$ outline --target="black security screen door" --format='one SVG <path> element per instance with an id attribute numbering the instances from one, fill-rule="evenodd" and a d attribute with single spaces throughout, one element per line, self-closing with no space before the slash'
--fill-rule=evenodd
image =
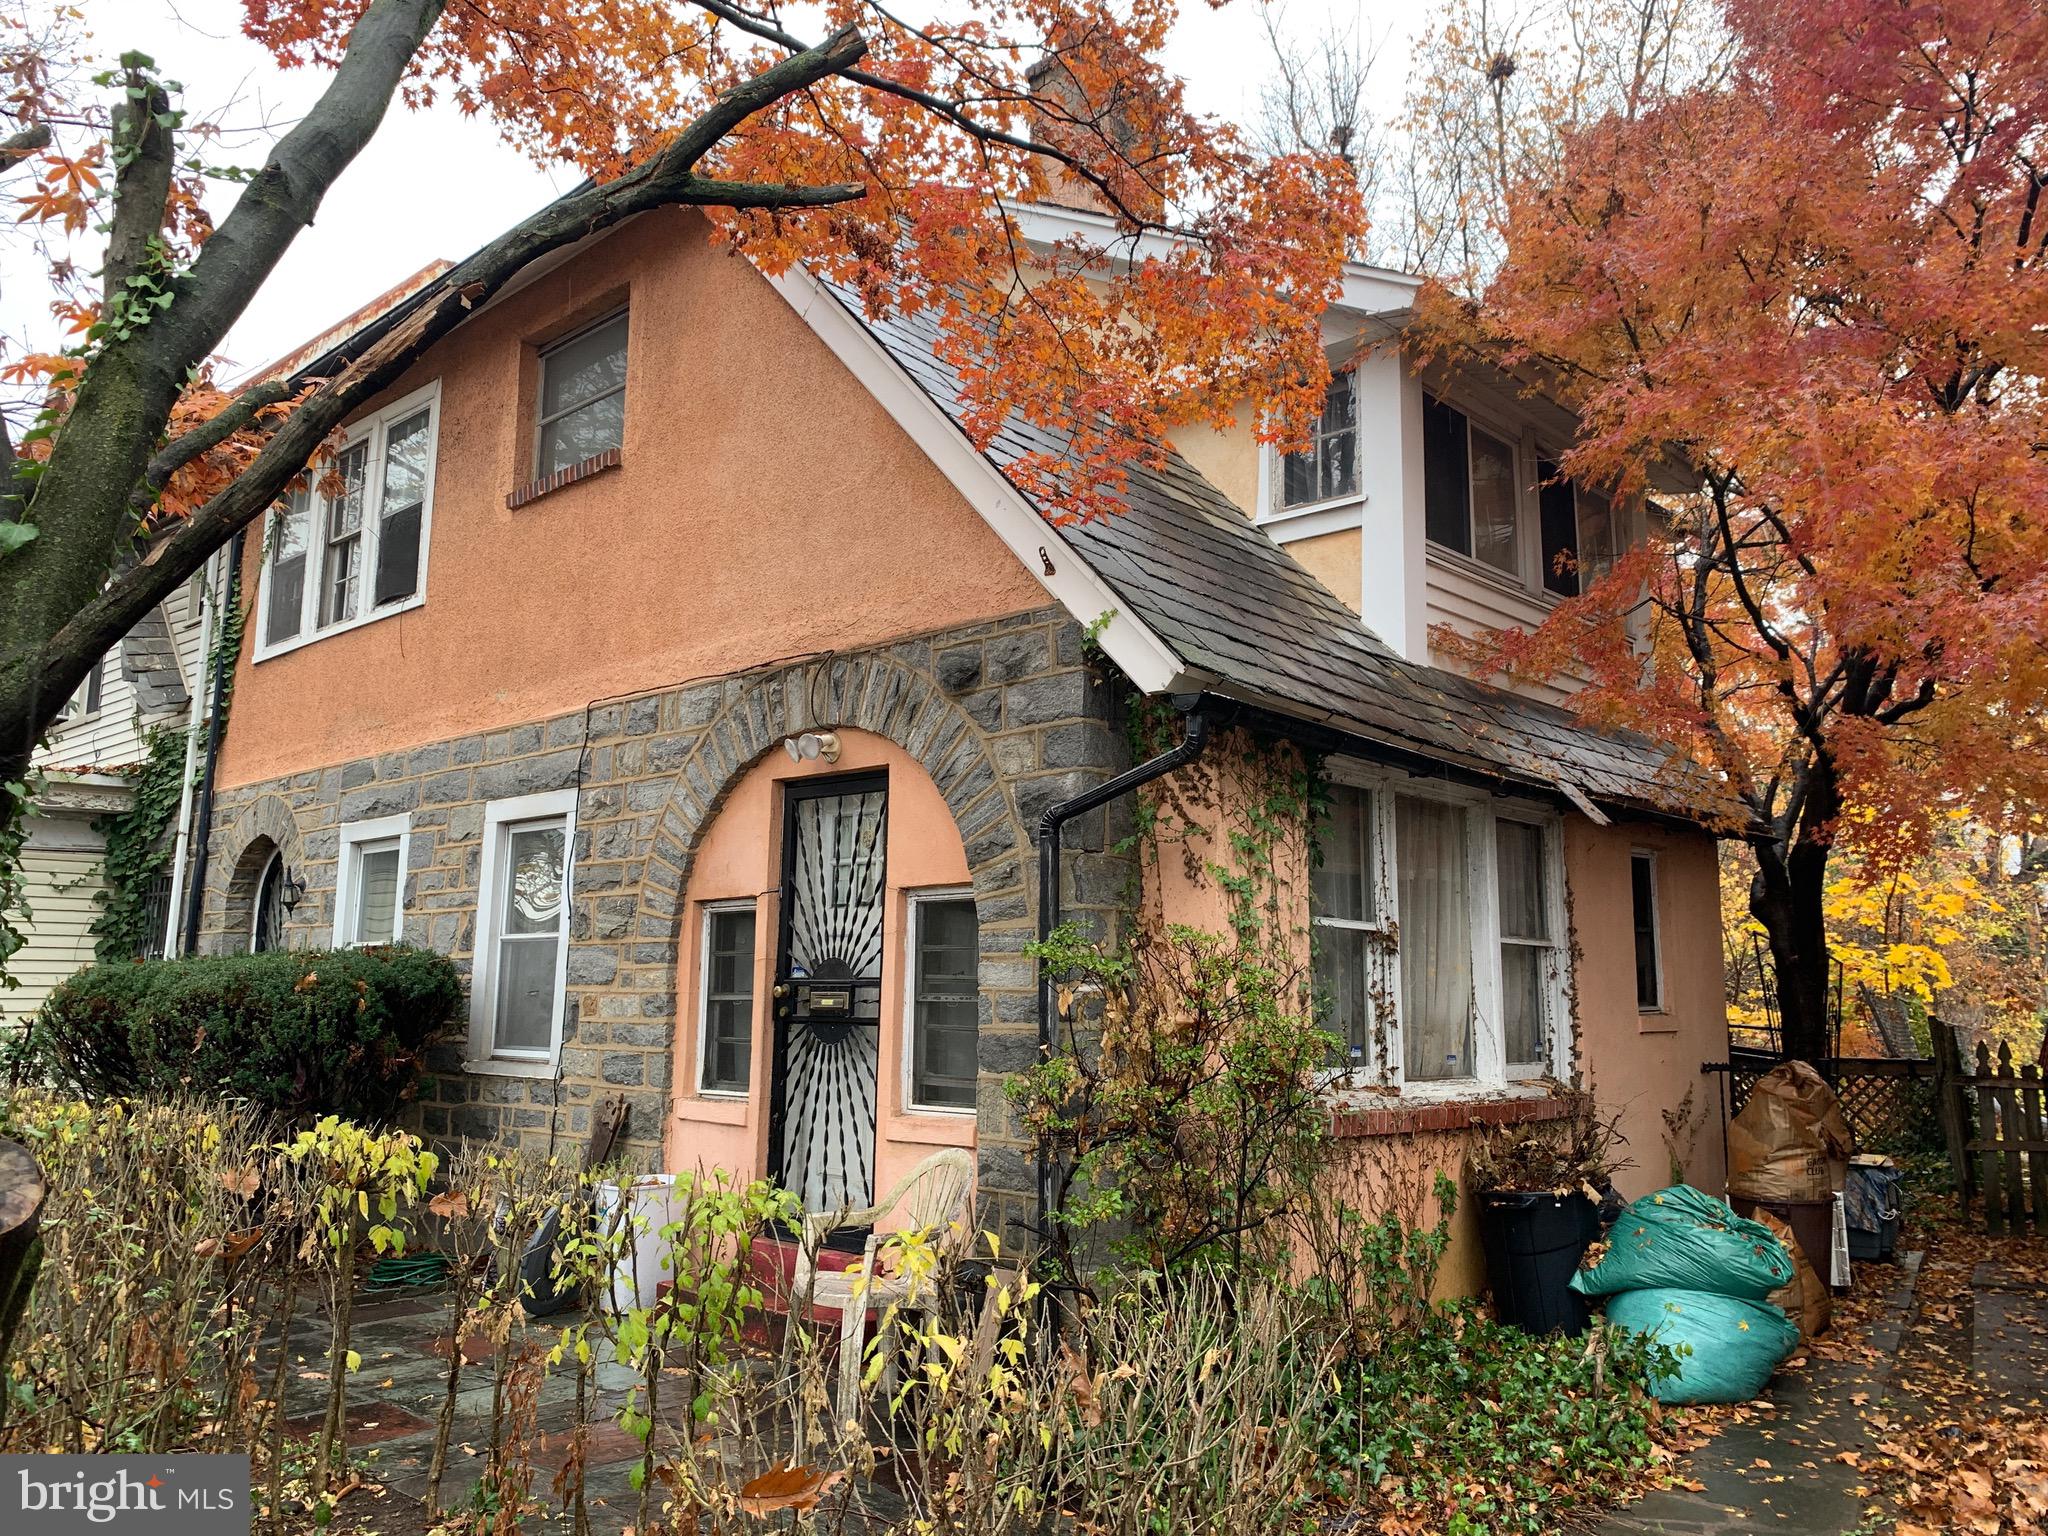
<path id="1" fill-rule="evenodd" d="M 775 1049 L 770 1129 L 771 1172 L 813 1212 L 865 1207 L 872 1202 L 878 1082 L 886 832 L 886 778 L 867 777 L 788 785 L 785 791 L 779 947 L 774 991 Z"/>

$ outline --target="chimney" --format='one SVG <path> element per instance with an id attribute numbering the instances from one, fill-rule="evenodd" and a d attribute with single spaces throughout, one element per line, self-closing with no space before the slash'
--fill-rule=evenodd
<path id="1" fill-rule="evenodd" d="M 1130 171 L 1104 165 L 1110 153 L 1133 161 L 1141 155 L 1142 135 L 1133 122 L 1134 95 L 1123 81 L 1113 75 L 1097 87 L 1095 100 L 1066 60 L 1076 52 L 1055 46 L 1026 72 L 1033 104 L 1030 114 L 1032 140 L 1088 162 L 1117 186 L 1131 209 L 1152 218 L 1161 210 L 1158 196 Z M 1046 161 L 1048 188 L 1043 201 L 1055 206 L 1114 216 L 1116 209 L 1098 188 L 1059 160 Z"/>

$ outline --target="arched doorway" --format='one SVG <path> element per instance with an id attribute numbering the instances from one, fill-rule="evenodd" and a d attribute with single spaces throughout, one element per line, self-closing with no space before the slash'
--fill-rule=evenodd
<path id="1" fill-rule="evenodd" d="M 740 775 L 700 841 L 685 896 L 668 1166 L 724 1168 L 739 1177 L 773 1176 L 814 1211 L 859 1207 L 923 1157 L 943 1146 L 975 1147 L 978 926 L 963 840 L 945 800 L 920 762 L 883 737 L 846 729 L 837 762 L 794 762 L 776 751 Z"/>

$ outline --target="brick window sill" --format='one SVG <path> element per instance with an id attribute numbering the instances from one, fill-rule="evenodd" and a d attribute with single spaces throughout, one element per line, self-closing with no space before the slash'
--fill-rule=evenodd
<path id="1" fill-rule="evenodd" d="M 1449 1132 L 1565 1119 L 1572 1113 L 1571 1101 L 1545 1093 L 1514 1093 L 1495 1096 L 1402 1102 L 1391 1096 L 1382 1096 L 1384 1103 L 1339 1102 L 1332 1106 L 1332 1134 L 1339 1139 Z"/>
<path id="2" fill-rule="evenodd" d="M 506 497 L 507 510 L 516 510 L 546 495 L 621 466 L 622 457 L 620 448 L 611 448 L 600 454 L 571 465 L 518 487 Z"/>

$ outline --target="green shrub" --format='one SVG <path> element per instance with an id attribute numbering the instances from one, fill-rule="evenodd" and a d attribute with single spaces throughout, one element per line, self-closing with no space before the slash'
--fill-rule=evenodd
<path id="1" fill-rule="evenodd" d="M 82 972 L 53 992 L 34 1023 L 28 1047 L 36 1064 L 54 1081 L 90 1097 L 190 1090 L 242 1098 L 294 1120 L 332 1113 L 363 1121 L 387 1117 L 414 1091 L 424 1045 L 454 1017 L 463 999 L 460 977 L 446 957 L 425 949 L 391 946 L 102 964 Z"/>

